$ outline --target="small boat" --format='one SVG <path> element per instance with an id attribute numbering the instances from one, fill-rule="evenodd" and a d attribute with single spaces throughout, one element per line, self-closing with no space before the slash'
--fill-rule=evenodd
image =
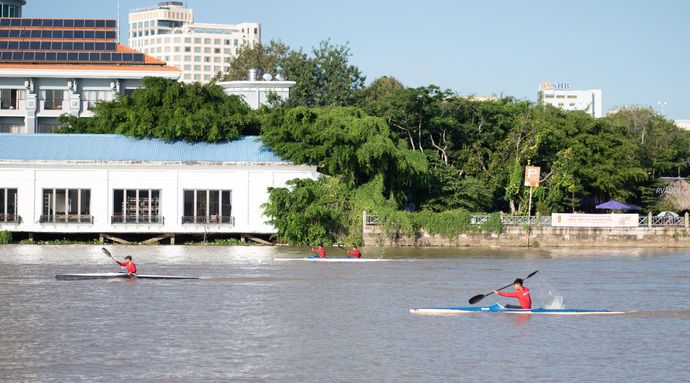
<path id="1" fill-rule="evenodd" d="M 622 314 L 626 313 L 619 311 L 597 310 L 565 309 L 547 309 L 543 308 L 531 309 L 519 309 L 507 308 L 499 304 L 487 307 L 468 307 L 446 308 L 416 308 L 410 309 L 410 313 L 415 314 L 440 315 L 452 315 L 468 313 L 497 313 L 520 314 L 532 314 L 555 315 L 601 315 Z"/>
<path id="2" fill-rule="evenodd" d="M 55 278 L 59 280 L 75 280 L 98 279 L 199 279 L 198 277 L 176 276 L 158 275 L 154 275 L 136 274 L 134 278 L 126 273 L 118 272 L 116 273 L 102 273 L 80 274 L 69 274 L 55 275 Z"/>
<path id="3" fill-rule="evenodd" d="M 324 262 L 374 262 L 389 261 L 393 261 L 392 259 L 372 258 L 365 258 L 343 257 L 335 257 L 331 258 L 325 257 L 291 257 L 293 258 L 287 257 L 289 258 L 274 258 L 274 261 L 301 261 Z"/>

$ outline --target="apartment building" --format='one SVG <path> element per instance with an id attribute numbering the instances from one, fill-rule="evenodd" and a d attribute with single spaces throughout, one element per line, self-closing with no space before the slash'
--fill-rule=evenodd
<path id="1" fill-rule="evenodd" d="M 261 26 L 257 23 L 243 23 L 234 25 L 194 23 L 193 9 L 185 7 L 182 2 L 168 1 L 157 5 L 129 10 L 129 36 L 128 43 L 130 47 L 167 63 L 168 66 L 180 69 L 182 73 L 180 80 L 187 83 L 196 82 L 207 83 L 219 72 L 229 71 L 229 62 L 238 55 L 240 48 L 245 45 L 252 46 L 261 41 Z"/>

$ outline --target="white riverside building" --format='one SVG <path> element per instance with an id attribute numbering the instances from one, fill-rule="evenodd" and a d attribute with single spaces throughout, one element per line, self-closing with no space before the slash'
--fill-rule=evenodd
<path id="1" fill-rule="evenodd" d="M 169 237 L 172 244 L 176 235 L 202 234 L 245 237 L 274 234 L 277 230 L 266 222 L 261 205 L 268 202 L 268 187 L 284 187 L 288 180 L 298 178 L 318 179 L 315 166 L 295 165 L 262 148 L 262 143 L 257 136 L 248 136 L 238 140 L 216 144 L 175 142 L 171 143 L 156 139 L 136 139 L 119 135 L 77 134 L 1 134 L 0 139 L 0 231 L 9 231 L 23 237 L 87 234 L 120 242 L 129 238 L 140 240 L 162 240 Z"/>
<path id="2" fill-rule="evenodd" d="M 537 101 L 538 105 L 552 105 L 567 111 L 573 111 L 577 110 L 584 111 L 591 115 L 592 117 L 599 118 L 603 116 L 602 105 L 602 92 L 600 89 L 588 90 L 570 90 L 570 83 L 555 83 L 545 82 L 540 84 L 537 96 Z"/>

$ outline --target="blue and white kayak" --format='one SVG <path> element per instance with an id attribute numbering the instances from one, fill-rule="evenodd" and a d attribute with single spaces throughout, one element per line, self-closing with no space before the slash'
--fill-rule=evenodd
<path id="1" fill-rule="evenodd" d="M 327 257 L 293 257 L 291 258 L 274 258 L 274 261 L 300 261 L 323 262 L 371 262 L 392 261 L 392 259 L 370 258 L 339 257 L 335 257 L 331 258 Z"/>
<path id="2" fill-rule="evenodd" d="M 438 315 L 452 315 L 470 313 L 496 313 L 519 314 L 532 314 L 555 315 L 600 315 L 623 314 L 626 312 L 602 310 L 561 309 L 547 309 L 543 308 L 531 309 L 519 309 L 507 308 L 499 304 L 496 304 L 488 307 L 468 307 L 446 308 L 416 308 L 410 309 L 410 313 L 415 314 Z"/>

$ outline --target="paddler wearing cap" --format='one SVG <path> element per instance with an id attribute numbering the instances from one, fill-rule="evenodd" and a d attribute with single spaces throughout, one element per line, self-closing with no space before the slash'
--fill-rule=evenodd
<path id="1" fill-rule="evenodd" d="M 325 251 L 322 244 L 319 244 L 318 247 L 318 249 L 311 248 L 312 251 L 321 255 L 318 255 L 323 258 L 327 257 L 326 256 Z"/>
<path id="2" fill-rule="evenodd" d="M 132 257 L 128 255 L 128 256 L 125 257 L 125 261 L 126 262 L 122 263 L 116 260 L 114 261 L 121 266 L 125 266 L 127 270 L 127 274 L 130 276 L 134 276 L 135 275 L 137 270 L 135 265 L 132 261 Z"/>
<path id="3" fill-rule="evenodd" d="M 516 291 L 511 293 L 506 293 L 495 290 L 493 292 L 498 295 L 506 297 L 514 297 L 519 300 L 520 306 L 510 305 L 504 306 L 507 308 L 514 308 L 531 309 L 531 299 L 530 294 L 528 288 L 523 286 L 523 279 L 518 278 L 514 281 L 513 285 Z"/>
<path id="4" fill-rule="evenodd" d="M 354 243 L 352 246 L 352 251 L 348 251 L 349 256 L 350 255 L 352 255 L 356 258 L 361 258 L 361 254 L 357 248 L 357 247 Z"/>

